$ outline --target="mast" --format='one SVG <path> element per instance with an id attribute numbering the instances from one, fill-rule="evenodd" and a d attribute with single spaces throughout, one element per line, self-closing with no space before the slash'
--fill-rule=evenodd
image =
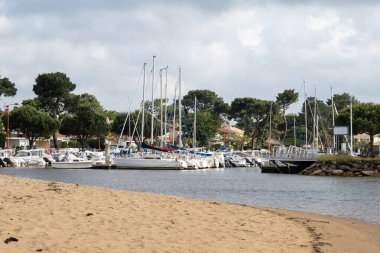
<path id="1" fill-rule="evenodd" d="M 154 63 L 156 56 L 153 56 L 153 60 L 152 73 L 152 93 L 151 95 L 152 103 L 151 107 L 152 105 L 151 118 L 151 144 L 153 144 L 154 138 L 153 125 L 154 127 L 154 114 L 153 116 L 154 112 Z"/>
<path id="2" fill-rule="evenodd" d="M 333 92 L 333 88 L 331 85 L 331 99 L 332 115 L 332 129 L 333 127 L 332 132 L 332 152 L 335 153 L 335 136 L 334 132 L 335 122 L 335 116 L 334 107 Z"/>
<path id="3" fill-rule="evenodd" d="M 197 98 L 195 95 L 194 110 L 194 118 L 193 133 L 193 148 L 197 147 L 196 146 L 196 118 L 197 102 Z"/>
<path id="4" fill-rule="evenodd" d="M 160 145 L 162 148 L 163 144 L 163 108 L 162 91 L 162 70 L 164 69 L 160 69 L 160 100 Z"/>
<path id="5" fill-rule="evenodd" d="M 353 118 L 352 120 L 353 115 L 351 114 L 353 114 L 352 109 L 352 95 L 350 95 L 350 153 L 352 157 L 353 155 Z"/>
<path id="6" fill-rule="evenodd" d="M 293 128 L 294 132 L 293 134 L 294 136 L 294 145 L 296 148 L 296 120 L 294 116 L 293 119 L 293 126 L 294 130 Z"/>
<path id="7" fill-rule="evenodd" d="M 176 126 L 175 128 L 176 118 L 176 100 L 177 90 L 177 86 L 175 87 L 174 100 L 174 105 L 173 120 L 172 135 L 172 145 L 175 145 L 175 134 Z"/>
<path id="8" fill-rule="evenodd" d="M 179 120 L 178 118 L 179 126 L 179 134 L 178 147 L 181 148 L 183 147 L 182 138 L 182 131 L 181 118 L 182 114 L 181 109 L 182 109 L 181 102 L 181 68 L 179 68 L 179 91 L 178 95 L 179 105 L 178 104 L 179 112 Z"/>
<path id="9" fill-rule="evenodd" d="M 316 115 L 316 147 L 317 151 L 319 148 L 319 138 L 320 140 L 319 135 L 319 117 L 320 116 Z M 321 142 L 322 146 L 323 146 L 323 145 Z"/>
<path id="10" fill-rule="evenodd" d="M 168 103 L 167 98 L 167 74 L 168 66 L 167 66 L 163 69 L 165 69 L 165 76 L 166 74 L 165 81 L 165 95 L 164 93 L 165 98 L 165 102 L 164 117 L 164 137 L 165 135 L 164 141 L 164 145 L 166 145 L 166 141 L 167 127 L 167 101 Z"/>
<path id="11" fill-rule="evenodd" d="M 312 146 L 314 151 L 316 145 L 315 144 L 317 132 L 316 134 L 316 119 L 317 121 L 316 114 L 317 103 L 316 96 L 316 88 L 315 86 L 315 90 L 314 105 L 313 122 L 313 139 Z"/>
<path id="12" fill-rule="evenodd" d="M 131 118 L 130 120 L 131 116 L 131 108 L 129 108 L 129 116 L 128 120 L 129 126 L 128 137 L 129 135 L 129 141 L 131 142 L 132 139 L 131 134 Z"/>
<path id="13" fill-rule="evenodd" d="M 304 83 L 304 101 L 305 99 L 304 103 L 305 119 L 305 141 L 306 151 L 308 148 L 308 141 L 307 130 L 308 132 L 307 125 L 307 102 L 306 85 L 305 80 L 303 81 Z"/>
<path id="14" fill-rule="evenodd" d="M 141 132 L 141 141 L 140 146 L 143 143 L 144 139 L 144 123 L 145 119 L 144 119 L 145 103 L 145 83 L 146 71 L 146 67 L 147 63 L 144 63 L 143 70 L 144 74 L 143 75 L 143 89 L 142 106 L 142 115 Z"/>
<path id="15" fill-rule="evenodd" d="M 269 131 L 269 141 L 271 141 L 272 133 L 272 101 L 270 104 L 270 113 L 269 118 L 270 116 L 270 121 L 269 126 L 270 124 L 269 128 L 270 126 Z"/>

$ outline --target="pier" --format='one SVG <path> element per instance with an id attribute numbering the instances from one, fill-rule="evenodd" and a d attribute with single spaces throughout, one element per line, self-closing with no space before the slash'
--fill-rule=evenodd
<path id="1" fill-rule="evenodd" d="M 261 164 L 261 173 L 270 173 L 293 174 L 297 174 L 317 161 L 317 152 L 313 152 L 313 150 L 308 150 L 301 148 L 292 146 L 288 147 L 277 147 L 272 153 L 267 155 L 265 158 L 267 161 Z"/>

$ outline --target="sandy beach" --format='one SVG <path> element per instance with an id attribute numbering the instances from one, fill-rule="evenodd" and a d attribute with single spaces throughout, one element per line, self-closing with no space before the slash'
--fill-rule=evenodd
<path id="1" fill-rule="evenodd" d="M 370 224 L 356 220 L 291 211 L 242 205 L 237 205 L 214 201 L 198 200 L 147 193 L 143 193 L 99 188 L 87 186 L 5 176 L 0 175 L 0 240 L 0 252 L 169 252 L 380 252 L 380 225 Z"/>

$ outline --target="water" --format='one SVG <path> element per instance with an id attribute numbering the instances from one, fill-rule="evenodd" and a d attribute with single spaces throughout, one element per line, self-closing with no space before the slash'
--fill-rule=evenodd
<path id="1" fill-rule="evenodd" d="M 1 168 L 0 173 L 15 176 L 73 183 L 143 192 L 150 192 L 203 199 L 227 201 L 228 202 L 289 209 L 356 218 L 370 222 L 380 224 L 380 177 L 345 178 L 341 177 L 316 177 L 292 175 L 268 174 L 262 174 L 253 168 L 228 168 L 217 170 L 174 171 L 132 170 L 69 170 L 45 168 Z"/>

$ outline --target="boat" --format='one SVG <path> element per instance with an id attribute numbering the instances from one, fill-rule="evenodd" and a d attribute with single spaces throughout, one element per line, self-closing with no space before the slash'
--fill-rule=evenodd
<path id="1" fill-rule="evenodd" d="M 151 158 L 136 157 L 130 156 L 132 157 L 120 158 L 115 158 L 114 157 L 113 162 L 117 169 L 149 169 L 166 170 L 164 169 L 177 170 L 186 169 L 188 168 L 187 163 L 183 160 L 179 159 L 167 158 L 149 159 Z"/>
<path id="2" fill-rule="evenodd" d="M 0 149 L 0 165 L 1 167 L 14 166 L 14 165 L 11 160 L 11 156 L 13 155 L 13 150 L 11 149 Z"/>
<path id="3" fill-rule="evenodd" d="M 124 156 L 118 156 L 113 159 L 113 163 L 117 169 L 143 169 L 164 170 L 168 169 L 173 170 L 180 170 L 189 168 L 185 158 L 181 153 L 177 153 L 169 152 L 176 150 L 170 148 L 159 146 L 154 146 L 153 143 L 154 139 L 153 132 L 153 127 L 151 129 L 151 141 L 150 145 L 144 143 L 144 115 L 145 107 L 144 109 L 145 93 L 145 82 L 146 64 L 144 64 L 143 69 L 143 99 L 141 104 L 143 109 L 141 109 L 142 115 L 141 134 L 140 143 L 141 151 L 137 153 L 133 153 L 129 152 Z M 153 97 L 154 77 L 152 77 L 152 101 L 154 101 Z M 182 147 L 181 136 L 179 138 L 179 147 Z M 153 64 L 152 73 L 154 73 L 154 63 L 155 55 L 153 58 Z M 152 152 L 143 152 L 142 149 L 148 149 Z M 179 75 L 179 87 L 180 85 L 180 73 Z M 152 115 L 152 126 L 153 126 L 153 113 Z M 123 133 L 121 133 L 119 140 L 120 143 L 120 140 Z M 181 133 L 181 129 L 179 132 Z"/>
<path id="4" fill-rule="evenodd" d="M 29 150 L 18 150 L 15 155 L 11 157 L 11 161 L 16 167 L 27 166 L 31 166 L 29 165 L 36 166 L 45 166 L 51 162 L 52 160 L 51 156 L 47 153 L 46 154 L 47 151 L 43 149 L 33 149 Z"/>
<path id="5" fill-rule="evenodd" d="M 61 169 L 77 169 L 92 168 L 93 162 L 92 160 L 88 160 L 84 158 L 75 156 L 74 154 L 70 153 L 69 153 L 60 160 L 60 159 L 51 162 L 51 166 L 52 168 Z"/>
<path id="6" fill-rule="evenodd" d="M 57 162 L 53 161 L 51 164 L 52 169 L 53 168 L 60 169 L 77 169 L 92 168 L 93 161 L 88 161 L 82 160 L 84 161 L 65 161 Z"/>

